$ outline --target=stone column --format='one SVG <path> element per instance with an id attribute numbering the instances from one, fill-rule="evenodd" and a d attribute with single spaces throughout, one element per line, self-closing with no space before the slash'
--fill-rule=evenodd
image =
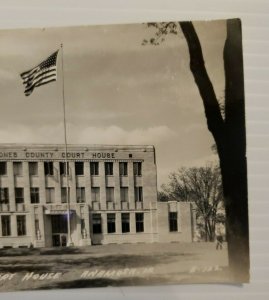
<path id="1" fill-rule="evenodd" d="M 57 171 L 55 185 L 55 192 L 54 190 L 55 196 L 54 194 L 55 198 L 55 204 L 61 204 L 61 183 L 62 179 L 61 181 L 60 168 L 60 163 L 57 161 L 54 162 L 54 167 Z"/>
<path id="2" fill-rule="evenodd" d="M 40 204 L 45 204 L 46 202 L 46 198 L 45 193 L 46 195 L 45 188 L 45 177 L 44 166 L 44 162 L 42 161 L 40 162 L 38 162 L 38 170 L 39 186 L 39 190 Z"/>
<path id="3" fill-rule="evenodd" d="M 75 162 L 73 161 L 69 161 L 69 170 L 71 177 L 69 181 L 70 195 L 70 204 L 75 204 L 76 202 L 76 183 L 75 166 Z"/>
<path id="4" fill-rule="evenodd" d="M 119 166 L 119 162 L 114 162 L 114 183 L 115 181 L 114 190 L 114 196 L 115 208 L 117 209 L 121 209 L 120 189 L 120 183 Z"/>
<path id="5" fill-rule="evenodd" d="M 9 186 L 8 184 L 9 192 L 9 197 L 10 211 L 14 211 L 16 210 L 15 195 L 15 186 L 14 177 L 13 166 L 13 162 L 9 161 L 7 163 L 7 174 L 9 181 Z"/>
<path id="6" fill-rule="evenodd" d="M 84 163 L 84 167 L 85 185 L 85 203 L 91 206 L 92 206 L 91 191 L 91 182 L 90 167 L 90 163 L 89 161 L 85 161 Z"/>
<path id="7" fill-rule="evenodd" d="M 23 161 L 23 172 L 24 190 L 24 200 L 26 208 L 28 208 L 31 203 L 30 194 L 30 183 L 29 170 L 29 166 L 28 162 Z"/>
<path id="8" fill-rule="evenodd" d="M 101 210 L 106 210 L 106 181 L 105 170 L 104 163 L 105 162 L 101 161 L 99 163 L 100 184 L 100 202 Z"/>
<path id="9" fill-rule="evenodd" d="M 133 162 L 131 161 L 129 162 L 128 163 L 128 170 L 129 186 L 129 208 L 131 209 L 135 209 L 135 205 L 134 188 L 134 181 L 133 166 Z"/>

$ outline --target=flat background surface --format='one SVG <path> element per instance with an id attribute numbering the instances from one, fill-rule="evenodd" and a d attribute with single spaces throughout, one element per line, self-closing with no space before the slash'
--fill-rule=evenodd
<path id="1" fill-rule="evenodd" d="M 245 74 L 246 107 L 247 121 L 249 200 L 250 234 L 251 264 L 251 283 L 242 286 L 222 285 L 190 285 L 124 288 L 86 289 L 14 293 L 1 293 L 1 299 L 40 299 L 38 300 L 48 299 L 52 300 L 61 298 L 68 299 L 115 299 L 212 299 L 269 299 L 269 203 L 268 199 L 269 189 L 269 97 L 269 0 L 196 0 L 192 1 L 178 0 L 131 0 L 101 0 L 97 1 L 89 0 L 48 0 L 44 1 L 34 0 L 12 0 L 6 1 L 0 0 L 0 28 L 19 28 L 101 24 L 132 23 L 138 22 L 176 20 L 205 20 L 238 17 L 242 18 L 243 28 L 243 39 Z"/>

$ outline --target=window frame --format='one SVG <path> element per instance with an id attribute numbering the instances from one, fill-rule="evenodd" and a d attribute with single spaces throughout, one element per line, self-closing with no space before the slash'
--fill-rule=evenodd
<path id="1" fill-rule="evenodd" d="M 94 162 L 90 162 L 90 175 L 93 176 L 99 176 L 99 162 L 92 161 Z"/>
<path id="2" fill-rule="evenodd" d="M 4 237 L 11 236 L 11 216 L 9 215 L 2 215 L 1 218 L 1 235 Z M 4 219 L 8 220 L 8 223 L 6 224 L 4 224 Z M 7 228 L 7 232 L 6 230 Z"/>
<path id="3" fill-rule="evenodd" d="M 62 204 L 69 203 L 70 203 L 70 187 L 61 187 L 61 202 Z M 66 199 L 65 203 L 63 200 L 65 196 L 65 201 Z M 68 198 L 67 195 L 67 190 L 68 192 Z M 66 192 L 63 192 L 64 191 Z"/>
<path id="4" fill-rule="evenodd" d="M 80 161 L 76 161 L 75 164 L 75 175 L 78 176 L 84 176 L 84 162 Z"/>
<path id="5" fill-rule="evenodd" d="M 44 172 L 45 176 L 54 176 L 54 166 L 53 161 L 44 161 Z"/>
<path id="6" fill-rule="evenodd" d="M 0 187 L 0 204 L 9 204 L 9 188 L 7 187 Z"/>
<path id="7" fill-rule="evenodd" d="M 142 162 L 133 162 L 133 172 L 134 176 L 142 176 Z"/>
<path id="8" fill-rule="evenodd" d="M 105 176 L 113 176 L 114 174 L 114 166 L 113 162 L 105 162 L 104 167 L 105 165 Z"/>
<path id="9" fill-rule="evenodd" d="M 176 212 L 169 212 L 168 218 L 169 222 L 169 232 L 178 232 L 178 213 Z"/>
<path id="10" fill-rule="evenodd" d="M 17 230 L 17 235 L 20 236 L 25 236 L 27 235 L 26 224 L 26 215 L 18 215 L 16 216 Z M 20 231 L 21 229 L 21 233 Z"/>
<path id="11" fill-rule="evenodd" d="M 5 161 L 0 161 L 0 176 L 6 176 L 7 174 L 7 162 Z"/>
<path id="12" fill-rule="evenodd" d="M 20 161 L 13 161 L 13 175 L 16 176 L 23 176 L 23 163 Z"/>
<path id="13" fill-rule="evenodd" d="M 122 233 L 130 233 L 130 213 L 121 213 L 121 221 Z M 127 216 L 129 217 L 126 217 Z"/>
<path id="14" fill-rule="evenodd" d="M 128 162 L 119 162 L 119 175 L 125 177 L 123 176 L 128 176 Z"/>
<path id="15" fill-rule="evenodd" d="M 30 200 L 31 204 L 36 204 L 40 203 L 40 200 L 39 187 L 31 187 L 30 190 Z"/>
<path id="16" fill-rule="evenodd" d="M 38 162 L 29 162 L 28 164 L 29 172 L 29 176 L 38 176 Z M 34 170 L 37 172 L 32 172 L 32 170 Z M 35 166 L 37 167 L 32 167 Z"/>
<path id="17" fill-rule="evenodd" d="M 114 187 L 106 187 L 106 202 L 114 202 L 115 198 L 115 193 L 114 189 L 115 191 Z"/>
<path id="18" fill-rule="evenodd" d="M 143 202 L 143 187 L 141 186 L 136 186 L 138 187 L 134 187 L 135 191 L 135 202 Z"/>
<path id="19" fill-rule="evenodd" d="M 91 198 L 93 202 L 100 202 L 100 187 L 91 187 Z M 93 195 L 98 195 L 98 199 L 96 201 L 96 197 L 93 197 Z M 94 193 L 93 191 L 98 191 L 98 193 Z"/>
<path id="20" fill-rule="evenodd" d="M 85 203 L 86 199 L 85 194 L 85 187 L 76 187 L 76 203 Z M 79 197 L 78 197 L 79 195 L 81 200 L 79 201 L 78 202 Z"/>
<path id="21" fill-rule="evenodd" d="M 45 189 L 46 195 L 46 203 L 48 204 L 55 203 L 55 188 L 53 187 L 46 187 L 46 191 Z M 50 201 L 47 200 L 50 199 Z M 52 196 L 53 194 L 53 198 Z"/>
<path id="22" fill-rule="evenodd" d="M 96 214 L 92 214 L 92 219 L 91 217 L 92 223 L 92 233 L 95 234 L 102 234 L 102 215 L 99 213 L 94 213 Z"/>
<path id="23" fill-rule="evenodd" d="M 136 229 L 136 233 L 144 232 L 144 213 L 135 213 L 135 217 Z M 140 220 L 141 215 L 142 217 Z"/>
<path id="24" fill-rule="evenodd" d="M 15 202 L 16 204 L 20 204 L 24 203 L 24 188 L 22 187 L 15 187 Z M 22 192 L 22 196 L 18 197 L 17 193 L 19 192 L 20 191 Z M 22 201 L 18 201 L 18 199 L 22 199 Z"/>
<path id="25" fill-rule="evenodd" d="M 116 214 L 114 213 L 108 213 L 107 216 L 107 233 L 111 234 L 116 233 Z"/>

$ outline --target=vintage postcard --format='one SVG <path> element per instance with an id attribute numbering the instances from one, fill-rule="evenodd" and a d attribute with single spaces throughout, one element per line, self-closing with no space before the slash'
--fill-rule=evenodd
<path id="1" fill-rule="evenodd" d="M 240 283 L 249 281 L 249 254 L 246 155 L 242 37 L 240 19 L 202 22 L 174 22 L 8 30 L 0 30 L 0 84 L 1 88 L 0 149 L 0 291 L 7 291 L 93 287 L 175 284 L 186 283 Z"/>

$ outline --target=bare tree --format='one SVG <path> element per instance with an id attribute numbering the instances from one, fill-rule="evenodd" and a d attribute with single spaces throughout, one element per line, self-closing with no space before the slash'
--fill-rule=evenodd
<path id="1" fill-rule="evenodd" d="M 186 40 L 189 51 L 190 59 L 190 68 L 199 91 L 204 108 L 208 128 L 214 138 L 219 158 L 222 177 L 226 216 L 226 228 L 228 245 L 229 261 L 229 265 L 235 280 L 239 282 L 249 282 L 249 243 L 247 185 L 246 141 L 245 122 L 244 93 L 243 70 L 242 43 L 242 38 L 241 23 L 239 19 L 231 19 L 227 21 L 227 35 L 223 53 L 225 76 L 225 97 L 224 112 L 217 98 L 214 89 L 206 69 L 200 42 L 194 26 L 192 22 L 148 23 L 148 26 L 156 29 L 155 35 L 149 40 L 144 40 L 143 44 L 149 44 L 156 45 L 164 41 L 166 34 L 172 34 L 177 35 L 182 32 Z"/>

